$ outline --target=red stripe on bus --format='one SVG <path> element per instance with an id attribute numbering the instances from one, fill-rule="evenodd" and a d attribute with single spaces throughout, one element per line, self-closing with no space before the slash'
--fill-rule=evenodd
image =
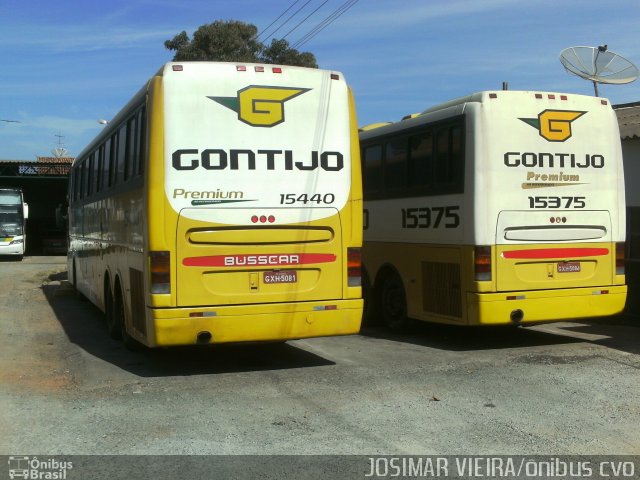
<path id="1" fill-rule="evenodd" d="M 222 255 L 195 257 L 187 257 L 182 262 L 184 266 L 211 267 L 270 266 L 284 266 L 325 263 L 336 262 L 336 254 L 322 254 L 304 253 L 300 254 L 286 253 L 280 254 L 258 254 Z"/>
<path id="2" fill-rule="evenodd" d="M 502 254 L 504 258 L 513 259 L 534 259 L 567 258 L 574 258 L 600 256 L 604 256 L 609 254 L 609 249 L 605 248 L 551 248 L 549 249 L 542 249 L 520 250 L 506 251 Z"/>

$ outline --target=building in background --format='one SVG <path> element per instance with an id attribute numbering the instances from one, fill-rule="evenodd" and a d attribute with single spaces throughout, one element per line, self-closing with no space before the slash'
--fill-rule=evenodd
<path id="1" fill-rule="evenodd" d="M 26 255 L 65 255 L 67 246 L 66 217 L 65 213 L 69 171 L 74 157 L 48 157 L 38 156 L 36 161 L 28 160 L 0 160 L 0 185 L 7 187 L 20 187 L 24 193 L 25 201 L 29 204 L 30 214 L 26 226 L 27 236 Z"/>
<path id="2" fill-rule="evenodd" d="M 629 287 L 627 296 L 626 313 L 640 315 L 640 188 L 638 188 L 638 182 L 640 178 L 640 102 L 614 105 L 618 119 L 622 143 L 625 174 L 625 184 L 627 211 L 626 262 L 626 279 Z"/>

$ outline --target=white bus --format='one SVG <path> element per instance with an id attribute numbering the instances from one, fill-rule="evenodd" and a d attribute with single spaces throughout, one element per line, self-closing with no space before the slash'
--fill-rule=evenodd
<path id="1" fill-rule="evenodd" d="M 25 253 L 26 243 L 26 220 L 28 217 L 28 206 L 24 201 L 23 193 L 20 188 L 6 187 L 0 187 L 0 255 L 12 256 L 17 259 L 21 260 Z"/>
<path id="2" fill-rule="evenodd" d="M 518 91 L 481 92 L 443 104 L 395 123 L 360 130 L 365 203 L 363 263 L 371 301 L 389 327 L 405 326 L 407 318 L 459 325 L 526 324 L 536 322 L 611 315 L 623 310 L 626 294 L 624 267 L 625 214 L 623 169 L 617 120 L 609 102 L 601 98 L 568 94 Z"/>
<path id="3" fill-rule="evenodd" d="M 110 335 L 152 347 L 177 345 L 284 340 L 307 337 L 351 334 L 359 332 L 363 304 L 361 288 L 362 186 L 354 100 L 343 76 L 339 72 L 288 66 L 202 62 L 166 64 L 79 155 L 72 167 L 70 189 L 68 270 L 71 283 L 105 313 Z"/>

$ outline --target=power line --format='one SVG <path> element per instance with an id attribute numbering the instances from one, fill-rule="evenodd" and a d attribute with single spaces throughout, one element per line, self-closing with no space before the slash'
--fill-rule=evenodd
<path id="1" fill-rule="evenodd" d="M 256 36 L 256 40 L 260 40 L 258 39 L 272 26 L 290 10 L 301 0 L 295 0 L 292 4 L 264 29 Z"/>
<path id="2" fill-rule="evenodd" d="M 271 32 L 271 36 L 275 36 L 276 33 L 294 17 L 312 1 L 313 0 L 308 0 L 291 15 L 272 33 Z M 293 4 L 297 3 L 297 1 Z"/>
<path id="3" fill-rule="evenodd" d="M 337 19 L 360 0 L 346 0 L 344 3 L 311 30 L 292 45 L 292 48 L 298 48 L 305 44 Z"/>
<path id="4" fill-rule="evenodd" d="M 306 17 L 294 27 L 285 34 L 282 38 L 283 39 L 284 39 L 301 25 L 309 18 L 314 14 L 324 5 L 328 2 L 328 0 L 324 0 L 321 4 Z"/>
<path id="5" fill-rule="evenodd" d="M 306 34 L 297 41 L 293 46 L 293 48 L 298 48 L 306 43 L 314 37 L 332 23 L 354 5 L 359 0 L 346 0 L 344 3 Z"/>

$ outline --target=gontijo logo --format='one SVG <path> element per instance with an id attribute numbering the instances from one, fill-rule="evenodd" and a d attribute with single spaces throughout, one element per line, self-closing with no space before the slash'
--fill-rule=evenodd
<path id="1" fill-rule="evenodd" d="M 272 127 L 284 122 L 285 118 L 284 113 L 284 102 L 292 99 L 309 91 L 311 89 L 270 86 L 258 86 L 252 85 L 238 91 L 236 97 L 207 97 L 218 103 L 238 113 L 238 119 L 243 122 L 249 125 L 259 127 Z"/>
<path id="2" fill-rule="evenodd" d="M 542 137 L 551 142 L 563 142 L 572 136 L 572 131 L 571 126 L 572 122 L 586 113 L 585 111 L 548 110 L 545 110 L 538 115 L 538 118 L 521 118 L 519 119 L 537 129 Z"/>

